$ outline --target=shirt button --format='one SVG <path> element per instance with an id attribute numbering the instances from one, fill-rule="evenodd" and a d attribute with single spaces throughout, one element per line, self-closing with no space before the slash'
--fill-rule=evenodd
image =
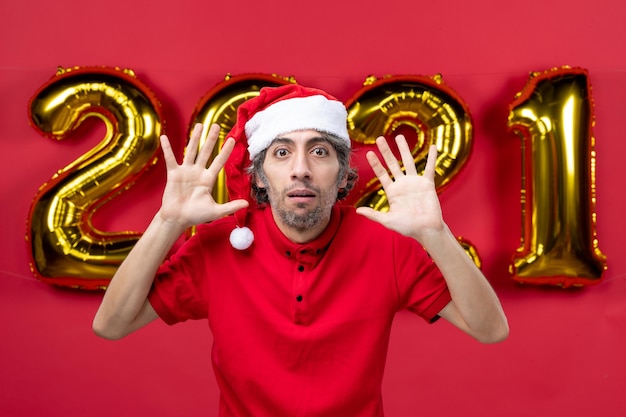
<path id="1" fill-rule="evenodd" d="M 303 296 L 302 295 L 298 295 L 296 298 L 297 302 L 301 302 L 303 300 Z"/>
<path id="2" fill-rule="evenodd" d="M 298 267 L 298 271 L 302 272 L 304 271 L 304 267 L 303 265 L 299 265 Z"/>
<path id="3" fill-rule="evenodd" d="M 289 257 L 291 256 L 291 252 L 290 251 L 286 251 L 285 254 L 288 258 Z"/>

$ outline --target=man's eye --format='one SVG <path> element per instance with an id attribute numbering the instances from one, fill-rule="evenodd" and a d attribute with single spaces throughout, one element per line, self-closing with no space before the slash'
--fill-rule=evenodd
<path id="1" fill-rule="evenodd" d="M 288 153 L 289 152 L 285 149 L 278 149 L 276 150 L 275 150 L 274 154 L 279 157 L 283 157 L 287 155 Z"/>
<path id="2" fill-rule="evenodd" d="M 313 151 L 314 154 L 318 156 L 324 156 L 328 155 L 328 150 L 324 148 L 315 148 Z"/>

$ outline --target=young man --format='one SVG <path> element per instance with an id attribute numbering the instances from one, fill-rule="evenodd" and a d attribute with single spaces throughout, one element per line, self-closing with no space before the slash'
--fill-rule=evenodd
<path id="1" fill-rule="evenodd" d="M 349 166 L 350 139 L 346 127 L 346 110 L 342 103 L 322 91 L 294 85 L 263 89 L 259 96 L 239 106 L 237 124 L 219 154 L 206 169 L 220 129 L 213 125 L 201 150 L 197 149 L 203 126 L 195 126 L 182 163 L 178 166 L 166 136 L 161 138 L 168 176 L 160 210 L 113 278 L 94 320 L 94 331 L 104 338 L 119 339 L 159 317 L 170 325 L 190 319 L 207 319 L 213 335 L 212 364 L 221 391 L 219 416 L 383 416 L 381 387 L 391 324 L 396 312 L 407 308 L 430 322 L 442 317 L 483 343 L 503 341 L 508 335 L 507 319 L 491 286 L 458 243 L 443 220 L 434 182 L 436 148 L 431 146 L 424 175 L 417 174 L 408 144 L 401 136 L 396 139 L 405 169 L 404 173 L 383 137 L 376 141 L 390 174 L 372 151 L 366 157 L 387 194 L 390 210 L 384 213 L 363 207 L 356 209 L 335 203 L 350 190 L 356 177 Z M 219 171 L 225 166 L 231 202 L 218 205 L 210 195 Z M 188 227 L 197 225 L 197 231 L 170 260 L 163 262 L 173 244 Z"/>

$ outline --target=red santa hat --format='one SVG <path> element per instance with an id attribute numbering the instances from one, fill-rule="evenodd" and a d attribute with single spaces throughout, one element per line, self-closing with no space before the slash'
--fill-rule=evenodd
<path id="1" fill-rule="evenodd" d="M 251 185 L 246 169 L 255 156 L 264 150 L 280 135 L 300 130 L 313 130 L 334 135 L 345 141 L 350 147 L 350 139 L 347 129 L 347 112 L 344 104 L 324 91 L 295 84 L 290 84 L 282 86 L 262 88 L 258 96 L 243 103 L 238 107 L 236 124 L 227 136 L 235 139 L 235 146 L 231 155 L 225 166 L 226 183 L 230 199 L 247 199 L 252 207 L 255 203 L 251 197 Z M 236 249 L 245 250 L 252 244 L 253 234 L 245 225 L 246 210 L 241 210 L 235 214 L 238 226 L 231 235 L 231 243 Z"/>

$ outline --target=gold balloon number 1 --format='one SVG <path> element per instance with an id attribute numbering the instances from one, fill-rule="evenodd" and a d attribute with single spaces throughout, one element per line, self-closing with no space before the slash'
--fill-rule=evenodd
<path id="1" fill-rule="evenodd" d="M 132 232 L 104 233 L 91 226 L 91 216 L 103 204 L 125 190 L 156 161 L 159 137 L 163 126 L 159 102 L 145 85 L 137 80 L 132 71 L 101 67 L 76 67 L 71 69 L 60 69 L 54 77 L 37 91 L 30 103 L 30 122 L 44 136 L 61 140 L 89 117 L 101 118 L 107 128 L 106 136 L 96 147 L 54 175 L 50 181 L 40 187 L 29 212 L 27 237 L 31 258 L 31 269 L 40 280 L 58 285 L 86 289 L 103 289 L 141 234 Z M 593 141 L 591 134 L 592 111 L 586 72 L 564 68 L 544 74 L 533 73 L 531 80 L 512 106 L 509 121 L 511 127 L 523 135 L 524 160 L 522 194 L 524 228 L 522 242 L 511 265 L 512 278 L 520 282 L 569 286 L 598 282 L 606 268 L 605 258 L 599 250 L 595 236 L 595 193 Z M 468 161 L 472 140 L 472 123 L 467 105 L 437 76 L 390 76 L 382 79 L 371 77 L 347 104 L 349 128 L 355 150 L 354 163 L 360 174 L 360 180 L 347 203 L 387 210 L 387 201 L 364 157 L 368 149 L 375 150 L 374 139 L 379 135 L 392 136 L 401 132 L 412 142 L 416 167 L 423 170 L 428 144 L 437 144 L 438 154 L 436 184 L 440 192 Z M 200 100 L 191 119 L 190 128 L 197 122 L 222 125 L 221 141 L 235 123 L 237 106 L 257 94 L 262 87 L 294 83 L 295 79 L 263 74 L 246 74 L 226 78 Z M 214 195 L 217 201 L 226 201 L 228 196 L 225 178 L 220 176 Z M 466 240 L 459 238 L 460 243 L 479 268 L 481 263 L 476 249 Z"/>
<path id="2" fill-rule="evenodd" d="M 566 287 L 597 283 L 601 278 L 606 267 L 606 259 L 599 249 L 596 235 L 595 188 L 595 145 L 592 130 L 594 122 L 590 88 L 587 71 L 582 69 L 559 68 L 541 73 L 532 73 L 527 85 L 512 104 L 509 115 L 509 127 L 521 135 L 523 164 L 522 185 L 522 210 L 523 230 L 521 243 L 509 268 L 514 280 L 524 283 L 560 285 Z"/>

